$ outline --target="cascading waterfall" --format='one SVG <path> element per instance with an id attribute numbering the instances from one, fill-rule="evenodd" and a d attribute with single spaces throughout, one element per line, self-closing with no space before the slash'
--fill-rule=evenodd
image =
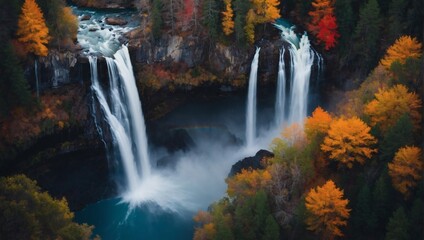
<path id="1" fill-rule="evenodd" d="M 253 59 L 251 65 L 251 69 L 249 79 L 248 94 L 247 99 L 246 122 L 246 144 L 248 148 L 253 146 L 256 135 L 256 103 L 257 81 L 257 77 L 259 57 L 260 48 L 257 48 Z"/>
<path id="2" fill-rule="evenodd" d="M 144 119 L 134 77 L 127 47 L 124 46 L 114 54 L 115 59 L 110 58 L 106 58 L 110 84 L 110 93 L 106 93 L 99 84 L 97 69 L 97 57 L 89 56 L 91 70 L 92 88 L 98 100 L 112 134 L 114 147 L 119 153 L 123 166 L 128 186 L 128 191 L 135 191 L 140 183 L 143 179 L 149 177 L 151 170 L 150 162 L 148 153 L 147 140 Z"/>
<path id="3" fill-rule="evenodd" d="M 116 64 L 122 82 L 123 90 L 126 100 L 126 104 L 130 118 L 131 133 L 133 141 L 134 156 L 139 160 L 139 170 L 141 175 L 140 179 L 146 178 L 150 175 L 151 169 L 148 151 L 148 144 L 147 140 L 145 123 L 141 103 L 139 97 L 129 53 L 128 48 L 124 46 L 114 54 Z"/>
<path id="4" fill-rule="evenodd" d="M 311 73 L 311 68 L 313 63 L 314 57 L 313 51 L 311 49 L 309 40 L 306 34 L 301 37 L 298 50 L 292 44 L 289 50 L 292 56 L 291 60 L 291 64 L 293 71 L 291 80 L 289 117 L 288 120 L 289 123 L 302 123 L 307 115 L 307 98 L 309 90 L 309 84 Z"/>
<path id="5" fill-rule="evenodd" d="M 280 50 L 279 65 L 277 84 L 277 90 L 275 106 L 275 123 L 277 127 L 280 127 L 283 122 L 285 118 L 285 112 L 286 84 L 286 80 L 285 65 L 284 58 L 285 50 L 284 48 Z"/>
<path id="6" fill-rule="evenodd" d="M 293 123 L 297 123 L 301 124 L 307 116 L 307 104 L 312 66 L 314 61 L 315 56 L 318 56 L 318 69 L 319 75 L 322 68 L 322 57 L 312 49 L 308 38 L 305 33 L 300 39 L 294 32 L 292 27 L 287 27 L 282 24 L 274 24 L 275 27 L 281 30 L 282 39 L 288 43 L 288 51 L 290 55 L 290 90 L 288 102 L 288 115 L 286 121 L 290 124 Z M 286 96 L 279 94 L 284 91 L 280 87 L 280 73 L 281 69 L 280 67 L 278 78 L 278 84 L 276 98 L 276 120 L 277 124 L 285 119 L 280 116 L 285 112 L 284 108 Z M 280 64 L 284 64 L 284 58 L 280 57 Z M 281 101 L 284 104 L 281 106 Z"/>

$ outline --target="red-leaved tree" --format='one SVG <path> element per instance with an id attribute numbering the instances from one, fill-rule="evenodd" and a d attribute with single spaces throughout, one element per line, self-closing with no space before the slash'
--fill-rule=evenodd
<path id="1" fill-rule="evenodd" d="M 340 35 L 338 34 L 337 29 L 338 28 L 335 16 L 331 14 L 332 15 L 327 15 L 322 18 L 319 22 L 318 27 L 319 25 L 319 31 L 317 35 L 317 37 L 318 41 L 324 43 L 325 47 L 325 50 L 328 50 L 332 48 L 336 45 L 337 41 L 337 39 Z"/>

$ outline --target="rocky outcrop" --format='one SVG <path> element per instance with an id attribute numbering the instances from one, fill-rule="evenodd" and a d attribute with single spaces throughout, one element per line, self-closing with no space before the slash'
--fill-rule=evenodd
<path id="1" fill-rule="evenodd" d="M 252 157 L 248 157 L 243 159 L 239 161 L 233 165 L 229 174 L 228 177 L 231 177 L 239 173 L 244 169 L 264 169 L 263 164 L 262 166 L 261 161 L 265 158 L 270 158 L 275 157 L 273 153 L 269 151 L 261 149 Z"/>
<path id="2" fill-rule="evenodd" d="M 126 25 L 128 23 L 125 19 L 117 17 L 109 17 L 105 18 L 105 23 L 111 25 L 120 25 L 118 26 Z"/>

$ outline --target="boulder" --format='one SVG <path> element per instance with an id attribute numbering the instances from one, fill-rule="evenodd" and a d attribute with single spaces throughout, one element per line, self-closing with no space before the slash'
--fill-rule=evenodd
<path id="1" fill-rule="evenodd" d="M 117 17 L 107 17 L 105 20 L 106 23 L 110 25 L 120 25 L 118 26 L 126 25 L 128 23 L 125 19 Z"/>
<path id="2" fill-rule="evenodd" d="M 239 173 L 244 169 L 264 169 L 264 168 L 261 163 L 261 161 L 265 158 L 269 158 L 274 157 L 273 153 L 269 151 L 261 149 L 252 157 L 247 157 L 239 161 L 233 165 L 229 174 L 228 177 L 231 177 Z"/>
<path id="3" fill-rule="evenodd" d="M 91 19 L 91 15 L 87 14 L 88 15 L 83 15 L 80 20 L 82 21 L 86 21 Z"/>

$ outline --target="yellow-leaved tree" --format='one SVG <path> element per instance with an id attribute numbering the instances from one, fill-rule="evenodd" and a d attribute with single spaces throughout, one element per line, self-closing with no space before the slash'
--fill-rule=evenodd
<path id="1" fill-rule="evenodd" d="M 383 66 L 389 69 L 393 62 L 398 61 L 402 64 L 404 64 L 407 58 L 413 58 L 417 59 L 421 57 L 422 53 L 422 44 L 415 39 L 417 38 L 412 38 L 409 36 L 401 36 L 393 45 L 389 47 L 384 57 L 380 62 Z"/>
<path id="2" fill-rule="evenodd" d="M 328 130 L 332 121 L 332 118 L 330 114 L 320 107 L 317 107 L 313 112 L 311 116 L 306 119 L 305 124 L 305 132 L 309 140 L 313 139 L 316 136 L 320 134 L 326 134 Z"/>
<path id="3" fill-rule="evenodd" d="M 395 189 L 404 195 L 405 199 L 409 197 L 412 189 L 417 185 L 417 183 L 423 176 L 424 165 L 422 156 L 422 152 L 420 148 L 413 146 L 411 147 L 407 146 L 399 149 L 396 154 L 392 162 L 388 164 L 389 174 L 392 179 L 392 183 Z"/>
<path id="4" fill-rule="evenodd" d="M 385 132 L 397 122 L 402 115 L 407 114 L 409 115 L 416 129 L 420 127 L 421 117 L 420 111 L 421 105 L 421 101 L 417 95 L 412 92 L 408 92 L 408 89 L 404 86 L 399 84 L 387 90 L 381 89 L 375 95 L 375 99 L 373 100 L 365 106 L 365 113 L 371 117 L 371 125 L 373 126 L 379 124 L 381 130 Z"/>
<path id="5" fill-rule="evenodd" d="M 254 43 L 254 29 L 256 24 L 271 22 L 280 17 L 280 12 L 278 7 L 280 4 L 280 0 L 251 0 L 252 8 L 248 12 L 246 18 L 246 23 L 245 30 L 247 38 L 250 43 Z"/>
<path id="6" fill-rule="evenodd" d="M 347 220 L 350 214 L 350 209 L 347 208 L 348 200 L 343 198 L 343 190 L 339 189 L 332 180 L 328 180 L 322 187 L 318 186 L 310 190 L 305 199 L 305 205 L 309 215 L 305 221 L 308 226 L 308 230 L 314 231 L 316 233 L 321 235 L 322 239 L 333 239 L 338 236 L 344 236 L 340 228 L 347 225 Z"/>
<path id="7" fill-rule="evenodd" d="M 260 188 L 262 188 L 267 185 L 271 180 L 271 174 L 266 170 L 249 170 L 243 169 L 241 172 L 230 178 L 226 180 L 228 186 L 227 191 L 229 197 L 237 197 L 241 198 L 250 196 L 254 196 Z"/>
<path id="8" fill-rule="evenodd" d="M 324 139 L 324 141 L 321 145 L 321 150 L 329 153 L 330 159 L 336 160 L 350 168 L 352 168 L 354 161 L 364 165 L 366 159 L 370 159 L 373 153 L 378 151 L 371 146 L 378 142 L 370 133 L 370 127 L 356 116 L 348 119 L 342 118 L 332 121 L 327 135 Z"/>
<path id="9" fill-rule="evenodd" d="M 22 12 L 19 17 L 17 34 L 19 42 L 23 43 L 24 47 L 26 51 L 34 54 L 40 56 L 47 56 L 48 52 L 48 48 L 46 46 L 48 43 L 50 38 L 49 34 L 49 30 L 46 25 L 45 20 L 41 11 L 35 0 L 25 0 L 25 1 L 22 7 Z"/>
<path id="10" fill-rule="evenodd" d="M 225 35 L 230 35 L 234 30 L 233 10 L 231 4 L 231 0 L 225 0 L 225 11 L 222 12 L 223 17 L 222 18 L 222 23 L 223 31 Z"/>

